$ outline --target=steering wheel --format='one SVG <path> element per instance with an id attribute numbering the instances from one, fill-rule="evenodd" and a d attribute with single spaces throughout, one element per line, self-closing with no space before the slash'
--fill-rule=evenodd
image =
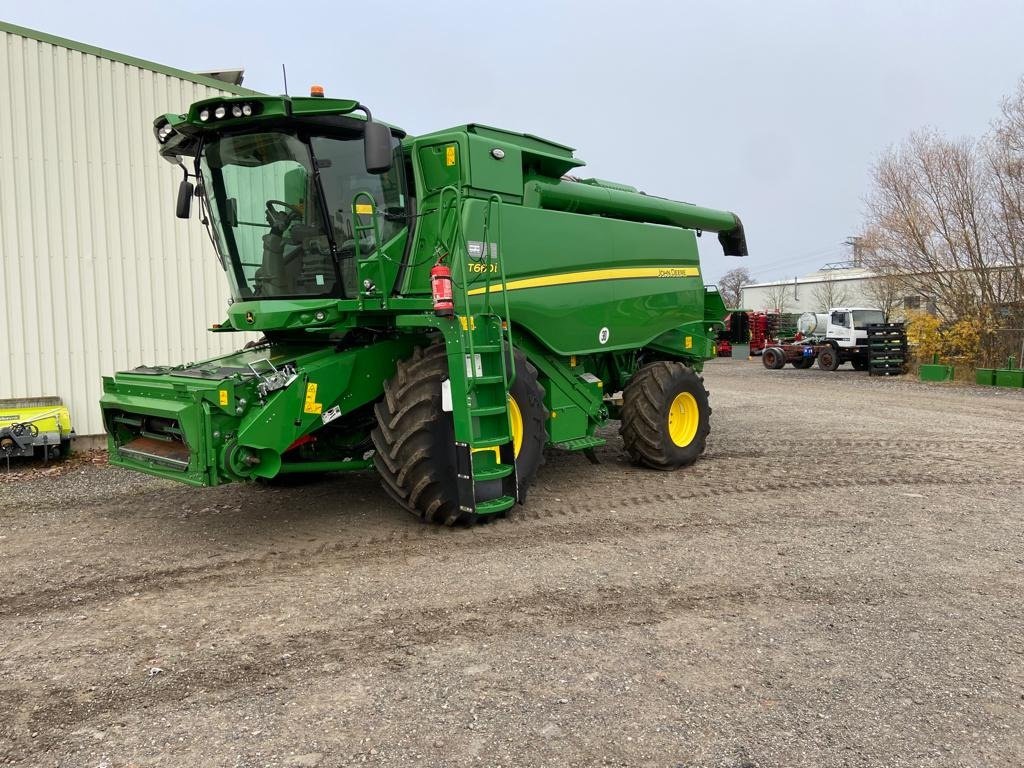
<path id="1" fill-rule="evenodd" d="M 290 224 L 302 217 L 302 210 L 298 205 L 294 205 L 280 200 L 268 200 L 266 204 L 266 215 L 268 223 L 270 224 L 272 233 L 279 235 L 283 234 Z M 278 211 L 278 207 L 285 209 Z"/>

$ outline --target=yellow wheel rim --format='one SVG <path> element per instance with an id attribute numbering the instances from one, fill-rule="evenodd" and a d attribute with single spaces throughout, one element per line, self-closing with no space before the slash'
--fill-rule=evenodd
<path id="1" fill-rule="evenodd" d="M 688 392 L 681 392 L 672 401 L 668 415 L 668 434 L 677 447 L 686 447 L 693 441 L 697 433 L 700 419 L 700 411 L 696 400 L 693 395 Z"/>
<path id="2" fill-rule="evenodd" d="M 522 415 L 516 400 L 510 395 L 508 399 L 508 406 L 511 435 L 514 449 L 514 457 L 518 458 L 523 442 L 524 431 Z"/>

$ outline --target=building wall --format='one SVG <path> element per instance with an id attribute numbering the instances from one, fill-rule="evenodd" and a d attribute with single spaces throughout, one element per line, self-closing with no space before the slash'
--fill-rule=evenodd
<path id="1" fill-rule="evenodd" d="M 103 375 L 144 364 L 179 363 L 206 358 L 234 349 L 242 340 L 238 334 L 212 334 L 204 329 L 224 317 L 228 285 L 201 224 L 174 218 L 174 200 L 182 172 L 159 157 L 151 123 L 159 113 L 184 111 L 191 102 L 231 91 L 94 54 L 18 34 L 7 25 L 0 29 L 0 280 L 0 398 L 58 395 L 70 406 L 75 429 L 81 436 L 104 432 L 99 409 Z"/>
<path id="2" fill-rule="evenodd" d="M 824 278 L 816 275 L 812 275 L 795 280 L 745 286 L 741 290 L 741 307 L 757 311 L 775 311 L 777 306 L 774 296 L 780 285 L 785 286 L 785 303 L 783 310 L 790 313 L 821 312 L 829 308 L 821 306 Z M 862 270 L 858 270 L 857 276 L 843 277 L 831 276 L 836 295 L 839 291 L 846 292 L 845 306 L 873 307 L 874 302 L 865 291 L 867 280 Z"/>

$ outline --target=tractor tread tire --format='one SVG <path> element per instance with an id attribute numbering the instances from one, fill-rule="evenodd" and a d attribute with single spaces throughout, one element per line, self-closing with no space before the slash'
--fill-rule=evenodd
<path id="1" fill-rule="evenodd" d="M 378 423 L 371 433 L 375 451 L 373 460 L 386 492 L 403 507 L 424 521 L 451 525 L 457 522 L 472 524 L 476 516 L 459 510 L 453 468 L 444 466 L 444 459 L 431 461 L 431 448 L 437 443 L 437 431 L 451 433 L 450 423 L 441 418 L 441 384 L 449 376 L 446 349 L 442 343 L 415 349 L 411 357 L 397 363 L 395 376 L 383 384 L 384 396 L 374 407 Z"/>
<path id="2" fill-rule="evenodd" d="M 654 469 L 669 471 L 692 464 L 703 453 L 710 428 L 711 409 L 708 403 L 708 394 L 699 375 L 686 365 L 676 362 L 659 361 L 644 366 L 631 377 L 624 389 L 620 431 L 626 451 L 634 463 Z M 697 401 L 701 415 L 696 435 L 686 447 L 675 446 L 668 434 L 668 409 L 675 396 L 684 391 L 690 392 Z"/>
<path id="3" fill-rule="evenodd" d="M 425 522 L 447 525 L 468 525 L 489 520 L 490 516 L 465 512 L 459 508 L 455 466 L 454 430 L 450 413 L 443 411 L 441 397 L 442 383 L 450 376 L 445 344 L 434 344 L 424 348 L 417 348 L 409 359 L 398 362 L 395 375 L 384 383 L 383 396 L 373 408 L 378 422 L 371 433 L 374 449 L 373 461 L 386 493 L 400 505 Z M 547 442 L 547 411 L 544 407 L 544 391 L 538 380 L 537 369 L 516 350 L 517 377 L 510 390 L 517 399 L 524 420 L 524 439 L 517 464 L 520 503 L 525 500 L 525 492 L 543 461 L 543 449 Z"/>

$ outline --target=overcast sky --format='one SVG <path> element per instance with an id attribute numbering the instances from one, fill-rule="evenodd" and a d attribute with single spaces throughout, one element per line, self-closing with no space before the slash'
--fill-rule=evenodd
<path id="1" fill-rule="evenodd" d="M 736 211 L 745 223 L 751 256 L 744 260 L 723 258 L 712 235 L 701 241 L 707 282 L 742 263 L 760 279 L 792 276 L 847 257 L 842 241 L 858 230 L 872 160 L 912 130 L 928 125 L 955 136 L 981 134 L 1024 73 L 1024 3 L 1019 0 L 920 0 L 693 2 L 532 1 L 334 2 L 101 2 L 49 0 L 6 7 L 6 21 L 192 71 L 244 66 L 247 87 L 279 94 L 284 61 L 293 95 L 319 82 L 330 96 L 358 98 L 376 115 L 415 134 L 473 121 L 536 134 L 574 146 L 588 165 L 584 173 L 637 186 L 650 193 Z"/>

